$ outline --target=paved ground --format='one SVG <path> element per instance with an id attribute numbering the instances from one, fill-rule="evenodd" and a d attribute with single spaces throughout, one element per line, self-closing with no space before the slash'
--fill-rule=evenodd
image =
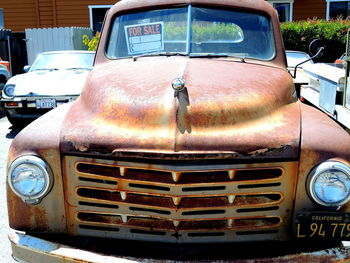
<path id="1" fill-rule="evenodd" d="M 11 258 L 11 253 L 10 244 L 7 238 L 7 235 L 9 231 L 8 222 L 6 201 L 5 170 L 8 149 L 14 136 L 18 133 L 18 130 L 10 128 L 11 124 L 7 120 L 7 118 L 0 115 L 0 262 L 5 263 L 16 262 Z"/>

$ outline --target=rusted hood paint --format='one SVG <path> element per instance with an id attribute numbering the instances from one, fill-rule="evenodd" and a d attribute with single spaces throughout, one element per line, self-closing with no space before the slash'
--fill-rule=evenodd
<path id="1" fill-rule="evenodd" d="M 72 106 L 65 119 L 61 135 L 61 150 L 66 153 L 79 153 L 112 154 L 121 156 L 140 155 L 145 156 L 154 154 L 168 156 L 188 154 L 189 159 L 191 154 L 208 156 L 212 154 L 227 157 L 232 156 L 246 158 L 255 157 L 274 157 L 297 158 L 299 151 L 300 123 L 300 109 L 292 95 L 294 89 L 291 77 L 282 69 L 230 60 L 176 57 L 126 59 L 107 63 L 97 66 L 88 77 L 87 84 L 81 96 Z M 186 89 L 176 94 L 171 85 L 172 81 L 181 76 L 186 82 Z"/>

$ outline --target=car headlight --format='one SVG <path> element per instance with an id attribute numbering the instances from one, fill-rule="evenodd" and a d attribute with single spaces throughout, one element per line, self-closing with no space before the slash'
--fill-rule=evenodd
<path id="1" fill-rule="evenodd" d="M 8 173 L 8 183 L 12 190 L 16 194 L 26 202 L 26 203 L 35 204 L 39 203 L 44 196 L 49 192 L 53 183 L 53 178 L 52 173 L 49 167 L 45 161 L 38 157 L 30 155 L 20 157 L 13 161 L 9 168 Z"/>
<path id="2" fill-rule="evenodd" d="M 15 85 L 13 84 L 8 84 L 7 86 L 6 84 L 3 90 L 3 93 L 8 97 L 12 97 L 10 98 L 14 97 Z"/>
<path id="3" fill-rule="evenodd" d="M 327 161 L 315 167 L 311 172 L 308 178 L 308 191 L 312 199 L 319 204 L 323 206 L 332 207 L 339 207 L 349 201 L 350 197 L 350 168 L 346 165 L 340 162 L 334 161 Z"/>

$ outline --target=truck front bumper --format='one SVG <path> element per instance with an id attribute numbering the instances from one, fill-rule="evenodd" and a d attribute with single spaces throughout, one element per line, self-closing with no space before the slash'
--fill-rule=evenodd
<path id="1" fill-rule="evenodd" d="M 9 235 L 9 240 L 11 241 L 12 253 L 13 258 L 18 262 L 39 263 L 73 263 L 81 262 L 108 263 L 112 263 L 116 262 L 121 263 L 125 263 L 136 262 L 130 260 L 117 257 L 101 255 L 96 253 L 86 251 L 63 245 L 32 236 L 17 232 L 11 232 Z"/>
<path id="2" fill-rule="evenodd" d="M 137 258 L 133 260 L 115 256 L 108 256 L 75 248 L 25 234 L 21 232 L 12 232 L 8 235 L 11 242 L 12 250 L 12 255 L 15 260 L 22 263 L 48 263 L 77 263 L 81 262 L 88 263 L 114 263 L 149 262 L 147 261 L 158 262 L 177 262 L 172 260 L 156 260 Z M 296 253 L 291 255 L 279 256 L 274 256 L 262 258 L 259 257 L 259 262 L 263 263 L 286 262 L 319 262 L 342 263 L 350 262 L 350 248 L 348 247 L 349 243 L 344 246 L 317 251 L 309 253 Z M 231 255 L 230 259 L 223 260 L 210 260 L 213 262 L 237 262 L 235 255 Z M 237 261 L 244 263 L 252 262 L 252 258 L 246 259 L 240 259 Z M 202 261 L 194 260 L 195 261 L 189 260 L 186 262 L 209 262 L 206 260 Z"/>

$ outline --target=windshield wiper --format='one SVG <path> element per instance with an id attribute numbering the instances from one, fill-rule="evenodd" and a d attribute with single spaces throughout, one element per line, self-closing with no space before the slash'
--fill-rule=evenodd
<path id="1" fill-rule="evenodd" d="M 187 56 L 189 55 L 183 52 L 153 52 L 155 53 L 151 53 L 139 55 L 133 56 L 134 60 L 136 60 L 138 58 L 142 57 L 159 56 Z"/>
<path id="2" fill-rule="evenodd" d="M 191 53 L 190 52 L 189 57 L 194 58 L 200 57 L 215 58 L 226 57 L 240 59 L 241 62 L 245 62 L 245 56 L 237 56 L 224 53 Z"/>
<path id="3" fill-rule="evenodd" d="M 239 59 L 241 62 L 245 62 L 245 56 L 231 55 L 232 54 L 222 53 L 192 53 L 188 54 L 184 52 L 154 52 L 156 53 L 151 53 L 134 56 L 133 57 L 134 60 L 141 57 L 160 56 L 188 56 L 191 58 L 195 58 L 204 57 L 213 58 L 226 57 Z"/>

